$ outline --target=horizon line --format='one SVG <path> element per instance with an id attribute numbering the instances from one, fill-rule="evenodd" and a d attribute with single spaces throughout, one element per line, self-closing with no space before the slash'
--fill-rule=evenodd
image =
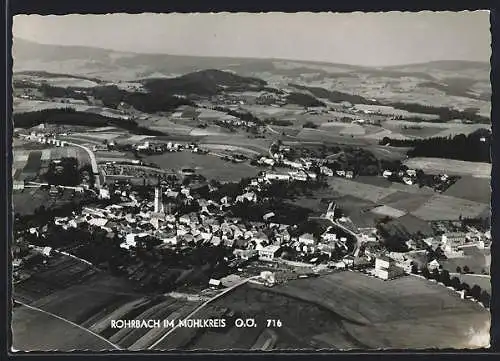
<path id="1" fill-rule="evenodd" d="M 329 65 L 339 65 L 363 68 L 383 68 L 400 67 L 422 65 L 431 63 L 446 62 L 455 62 L 476 63 L 487 64 L 491 65 L 491 60 L 486 61 L 476 60 L 454 59 L 446 59 L 423 61 L 412 63 L 405 63 L 386 65 L 364 65 L 348 63 L 339 63 L 328 60 L 311 60 L 286 58 L 264 57 L 242 56 L 209 55 L 176 54 L 172 53 L 144 52 L 139 52 L 122 50 L 77 44 L 56 44 L 42 43 L 13 35 L 12 36 L 12 43 L 14 46 L 14 40 L 17 39 L 34 44 L 48 46 L 71 47 L 76 47 L 87 48 L 105 51 L 137 55 L 173 56 L 182 57 L 207 58 L 211 58 L 215 59 L 220 58 L 225 59 L 258 60 L 279 61 L 302 62 Z"/>

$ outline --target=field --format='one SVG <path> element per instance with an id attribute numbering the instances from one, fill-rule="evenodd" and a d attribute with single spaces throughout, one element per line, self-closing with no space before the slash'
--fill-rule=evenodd
<path id="1" fill-rule="evenodd" d="M 59 159 L 65 157 L 72 157 L 77 158 L 80 168 L 89 162 L 88 154 L 80 148 L 67 147 L 51 148 L 44 145 L 36 146 L 38 144 L 30 143 L 26 143 L 18 146 L 13 150 L 13 160 L 12 169 L 13 179 L 18 180 L 40 181 L 39 177 L 49 165 L 50 160 Z"/>
<path id="2" fill-rule="evenodd" d="M 178 152 L 176 153 L 166 153 L 162 155 L 155 155 L 144 157 L 144 161 L 156 164 L 163 169 L 173 169 L 177 171 L 183 168 L 193 168 L 198 173 L 209 179 L 216 179 L 222 181 L 238 181 L 242 178 L 247 177 L 257 176 L 258 170 L 246 163 L 233 163 L 225 161 L 215 156 L 195 154 L 188 152 Z"/>
<path id="3" fill-rule="evenodd" d="M 377 214 L 375 215 L 383 216 L 387 216 L 393 218 L 399 218 L 405 215 L 407 213 L 401 210 L 385 205 L 374 208 L 370 212 Z"/>
<path id="4" fill-rule="evenodd" d="M 474 202 L 469 200 L 442 195 L 435 195 L 419 208 L 412 212 L 412 214 L 424 220 L 430 221 L 435 220 L 457 220 L 461 217 L 466 218 L 474 218 L 478 217 L 489 208 L 489 204 Z"/>
<path id="5" fill-rule="evenodd" d="M 35 209 L 43 205 L 46 209 L 58 207 L 69 203 L 73 201 L 78 202 L 78 195 L 71 190 L 65 190 L 63 194 L 56 197 L 51 197 L 48 192 L 48 191 L 37 188 L 26 188 L 23 190 L 14 190 L 12 194 L 13 208 L 13 212 L 22 215 L 34 214 Z"/>
<path id="6" fill-rule="evenodd" d="M 329 185 L 332 190 L 342 195 L 352 195 L 358 198 L 369 201 L 375 203 L 397 191 L 388 188 L 380 187 L 368 184 L 336 177 L 329 179 Z"/>
<path id="7" fill-rule="evenodd" d="M 407 117 L 417 117 L 423 119 L 430 120 L 439 118 L 438 116 L 430 114 L 425 114 L 413 113 L 403 110 L 394 108 L 391 106 L 373 105 L 359 104 L 355 104 L 355 108 L 359 110 L 373 112 L 378 112 L 382 114 L 389 115 L 399 115 Z"/>
<path id="8" fill-rule="evenodd" d="M 448 159 L 440 158 L 423 158 L 417 157 L 415 158 L 411 158 L 405 161 L 404 164 L 411 168 L 422 169 L 424 172 L 432 174 L 440 174 L 445 173 L 449 175 L 467 175 L 479 178 L 489 178 L 491 175 L 491 164 L 487 163 L 471 162 Z"/>
<path id="9" fill-rule="evenodd" d="M 489 274 L 490 270 L 491 260 L 491 254 L 489 249 L 479 249 L 475 247 L 467 247 L 463 249 L 464 253 L 464 257 L 450 258 L 446 260 L 440 262 L 444 269 L 446 269 L 450 272 L 456 272 L 457 267 L 461 267 L 463 269 L 466 265 L 474 274 L 480 274 L 484 271 Z"/>
<path id="10" fill-rule="evenodd" d="M 407 212 L 411 212 L 417 209 L 421 206 L 430 198 L 434 195 L 434 192 L 427 194 L 409 194 L 409 192 L 402 191 L 398 191 L 391 194 L 381 200 L 380 203 Z"/>
<path id="11" fill-rule="evenodd" d="M 134 286 L 125 280 L 110 276 L 102 272 L 96 272 L 83 262 L 64 256 L 50 258 L 50 263 L 46 265 L 29 279 L 14 286 L 14 298 L 58 317 L 51 317 L 41 312 L 24 312 L 24 308 L 15 309 L 22 312 L 14 319 L 12 326 L 14 332 L 18 337 L 16 348 L 22 350 L 36 350 L 61 344 L 60 348 L 66 350 L 78 348 L 80 342 L 88 343 L 87 349 L 98 350 L 103 346 L 92 338 L 87 337 L 92 334 L 83 332 L 82 341 L 74 340 L 72 335 L 76 331 L 68 326 L 71 322 L 102 336 L 122 348 L 128 348 L 142 344 L 146 347 L 168 329 L 110 329 L 110 319 L 162 319 L 175 314 L 180 318 L 196 306 L 197 302 L 189 302 L 168 297 L 147 297 L 136 291 Z M 54 326 L 49 333 L 44 334 L 42 321 Z M 36 343 L 37 337 L 47 343 Z M 69 338 L 64 336 L 68 328 Z M 31 328 L 25 329 L 27 323 Z"/>
<path id="12" fill-rule="evenodd" d="M 81 350 L 102 351 L 115 349 L 110 344 L 83 329 L 48 314 L 21 306 L 19 306 L 12 311 L 12 345 L 13 349 L 21 351 L 51 351 L 68 352 L 74 350 Z"/>
<path id="13" fill-rule="evenodd" d="M 258 327 L 240 338 L 235 346 L 235 339 L 226 337 L 222 346 L 219 341 L 212 349 L 242 347 L 247 348 L 255 343 L 266 324 L 266 319 L 280 319 L 283 323 L 283 328 L 273 328 L 277 336 L 276 349 L 316 349 L 320 348 L 339 349 L 412 348 L 416 349 L 431 348 L 472 348 L 485 346 L 476 342 L 471 343 L 472 333 L 489 330 L 490 316 L 488 311 L 468 300 L 461 300 L 455 292 L 429 281 L 411 276 L 407 276 L 391 281 L 383 281 L 353 272 L 339 272 L 320 277 L 293 281 L 272 288 L 250 285 L 238 288 L 215 302 L 212 307 L 227 307 L 244 317 L 248 315 L 256 319 Z M 198 349 L 198 338 L 190 348 Z M 212 314 L 207 310 L 203 317 Z"/>
<path id="14" fill-rule="evenodd" d="M 465 283 L 469 285 L 471 288 L 475 285 L 478 285 L 482 290 L 486 290 L 491 296 L 491 276 L 484 275 L 468 274 L 462 274 L 450 272 L 450 277 L 458 277 L 460 281 Z"/>
<path id="15" fill-rule="evenodd" d="M 454 184 L 444 192 L 445 195 L 457 197 L 477 202 L 489 204 L 491 200 L 491 186 L 489 178 L 477 178 L 469 176 L 463 176 Z"/>

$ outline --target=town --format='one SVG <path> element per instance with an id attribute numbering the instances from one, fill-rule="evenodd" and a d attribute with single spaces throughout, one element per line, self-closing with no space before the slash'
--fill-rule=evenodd
<path id="1" fill-rule="evenodd" d="M 202 18 L 221 19 L 217 13 L 189 16 L 189 29 L 182 26 L 185 14 L 158 14 L 159 24 L 151 14 L 107 14 L 101 19 L 116 18 L 117 27 L 79 26 L 96 16 L 86 15 L 61 27 L 59 34 L 86 34 L 95 27 L 101 36 L 93 36 L 92 45 L 48 45 L 14 31 L 13 47 L 12 218 L 11 266 L 12 275 L 12 349 L 26 351 L 123 350 L 127 351 L 200 350 L 216 351 L 438 349 L 487 347 L 489 342 L 491 295 L 491 92 L 489 56 L 484 61 L 450 60 L 431 61 L 419 42 L 417 52 L 401 51 L 392 31 L 374 41 L 373 34 L 383 34 L 369 25 L 391 14 L 360 13 L 356 20 L 338 21 L 340 14 L 324 14 L 333 21 L 319 21 L 319 14 L 291 14 L 265 35 L 253 38 L 266 25 L 265 18 L 282 14 L 245 14 L 245 20 L 223 30 L 237 18 L 231 13 L 206 31 L 192 31 Z M 445 33 L 445 13 L 399 13 L 407 31 L 420 26 L 423 15 L 436 20 L 440 29 L 424 40 L 430 44 L 444 33 L 454 35 L 465 48 L 469 40 L 456 27 Z M 146 36 L 151 47 L 186 54 L 191 40 L 182 42 L 185 49 L 171 43 L 172 33 L 201 39 L 195 51 L 222 51 L 208 56 L 175 55 L 141 52 L 144 44 L 136 35 Z M 318 28 L 331 35 L 331 43 L 340 45 L 326 63 L 319 61 L 332 47 L 322 45 L 315 54 L 306 33 Z M 280 59 L 279 47 L 287 41 L 269 42 L 292 23 L 283 36 L 304 53 L 294 55 L 297 60 Z M 226 45 L 236 48 L 238 43 L 257 58 L 231 58 Z M 114 46 L 125 46 L 128 51 L 110 50 L 103 40 L 116 29 Z M 57 15 L 36 22 L 48 32 L 60 19 Z M 356 40 L 354 25 L 346 29 L 347 23 L 367 26 Z M 473 18 L 473 12 L 460 14 L 462 21 Z M 126 31 L 140 25 L 140 30 L 128 37 Z M 155 30 L 168 26 L 159 40 Z M 253 23 L 246 36 L 237 32 Z M 359 46 L 364 56 L 354 55 L 354 46 Z M 300 22 L 308 17 L 317 27 Z M 31 18 L 18 16 L 18 25 Z M 415 42 L 420 33 L 406 37 Z M 444 50 L 449 38 L 437 46 Z M 372 65 L 385 57 L 385 65 Z"/>

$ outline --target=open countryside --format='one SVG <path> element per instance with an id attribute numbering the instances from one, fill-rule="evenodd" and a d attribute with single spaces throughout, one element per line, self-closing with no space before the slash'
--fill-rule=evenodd
<path id="1" fill-rule="evenodd" d="M 12 197 L 14 214 L 12 252 L 12 348 L 19 351 L 142 350 L 264 351 L 315 350 L 481 349 L 490 346 L 491 262 L 491 94 L 489 61 L 448 60 L 380 67 L 282 59 L 206 57 L 132 53 L 82 46 L 46 45 L 14 36 Z M 132 17 L 135 25 L 142 15 L 108 15 L 104 17 Z M 39 23 L 57 22 L 58 16 Z M 167 321 L 158 326 L 147 321 Z M 401 49 L 392 49 L 394 60 Z M 461 45 L 467 40 L 457 32 Z M 463 21 L 474 15 L 462 13 Z M 117 326 L 115 320 L 131 321 Z M 446 16 L 438 12 L 425 16 Z"/>

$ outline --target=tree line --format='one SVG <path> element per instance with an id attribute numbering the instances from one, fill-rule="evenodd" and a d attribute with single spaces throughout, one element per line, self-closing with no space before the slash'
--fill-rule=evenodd
<path id="1" fill-rule="evenodd" d="M 484 162 L 491 163 L 490 153 L 491 139 L 491 132 L 486 129 L 479 129 L 468 135 L 460 134 L 453 137 L 435 137 L 424 139 L 392 139 L 386 136 L 378 143 L 382 145 L 389 144 L 395 147 L 414 147 L 406 153 L 410 157 L 435 157 L 476 162 Z"/>
<path id="2" fill-rule="evenodd" d="M 140 126 L 134 119 L 127 119 L 107 117 L 102 115 L 88 112 L 79 112 L 72 108 L 61 108 L 57 109 L 46 109 L 38 111 L 13 114 L 14 123 L 15 127 L 26 128 L 30 128 L 43 123 L 54 124 L 75 125 L 93 127 L 116 126 L 136 134 L 158 136 L 163 136 L 168 135 L 163 132 L 154 130 Z"/>
<path id="3" fill-rule="evenodd" d="M 415 274 L 419 274 L 428 279 L 435 280 L 441 283 L 447 287 L 451 287 L 458 291 L 464 291 L 464 297 L 470 297 L 482 303 L 485 307 L 489 308 L 490 306 L 491 296 L 486 290 L 482 290 L 478 285 L 473 285 L 472 288 L 466 282 L 461 282 L 459 278 L 455 276 L 451 278 L 449 271 L 442 269 L 434 268 L 431 272 L 425 265 L 419 269 L 417 265 L 413 262 L 411 272 Z"/>
<path id="4" fill-rule="evenodd" d="M 125 103 L 140 111 L 148 113 L 153 113 L 163 111 L 171 111 L 182 105 L 187 105 L 196 106 L 191 100 L 173 95 L 166 94 L 160 91 L 156 91 L 147 93 L 139 92 L 131 92 L 120 89 L 115 85 L 109 86 L 99 86 L 91 89 L 91 95 L 96 99 L 102 101 L 103 105 L 110 108 L 116 109 L 121 103 Z"/>

